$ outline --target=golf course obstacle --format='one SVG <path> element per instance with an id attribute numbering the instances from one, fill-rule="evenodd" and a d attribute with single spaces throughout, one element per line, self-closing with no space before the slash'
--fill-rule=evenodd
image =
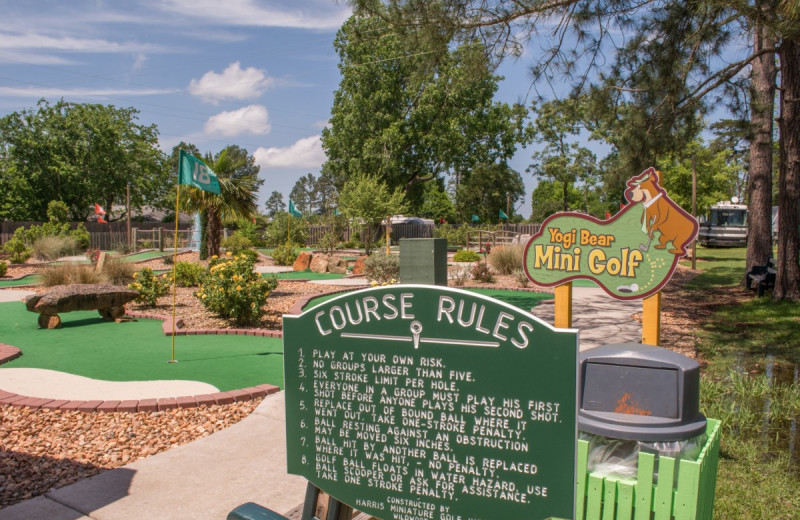
<path id="1" fill-rule="evenodd" d="M 31 295 L 23 300 L 28 311 L 38 313 L 39 317 L 38 322 L 41 328 L 52 329 L 61 327 L 61 320 L 58 314 L 74 311 L 87 310 L 97 310 L 102 318 L 109 321 L 120 321 L 125 314 L 125 305 L 138 297 L 138 292 L 113 285 L 87 284 L 59 285 L 44 293 Z"/>

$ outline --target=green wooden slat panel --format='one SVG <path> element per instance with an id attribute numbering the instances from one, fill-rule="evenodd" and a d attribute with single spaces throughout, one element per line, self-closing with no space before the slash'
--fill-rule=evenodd
<path id="1" fill-rule="evenodd" d="M 602 498 L 604 479 L 598 476 L 590 475 L 589 474 L 587 494 L 587 501 L 586 520 L 601 520 L 601 516 Z"/>
<path id="2" fill-rule="evenodd" d="M 673 491 L 674 481 L 675 459 L 668 457 L 660 457 L 658 465 L 659 474 L 654 499 L 654 504 L 655 520 L 670 520 L 672 512 Z"/>
<path id="3" fill-rule="evenodd" d="M 617 487 L 617 507 L 616 520 L 632 520 L 633 516 L 634 492 L 634 485 L 622 482 L 618 482 Z"/>
<path id="4" fill-rule="evenodd" d="M 687 460 L 680 460 L 679 467 L 677 489 L 675 497 L 674 508 L 674 512 L 675 520 L 695 520 L 698 512 L 698 497 L 701 491 L 701 483 L 700 479 L 701 469 L 701 463 Z"/>
<path id="5" fill-rule="evenodd" d="M 652 508 L 652 498 L 654 463 L 654 454 L 640 453 L 638 459 L 638 469 L 636 489 L 635 516 L 635 520 L 650 520 Z"/>
<path id="6" fill-rule="evenodd" d="M 585 511 L 587 480 L 588 470 L 587 472 L 588 450 L 589 445 L 587 441 L 579 440 L 577 446 L 576 490 L 576 520 L 583 520 L 585 517 Z"/>
<path id="7" fill-rule="evenodd" d="M 616 503 L 616 480 L 606 479 L 604 493 L 604 498 L 602 520 L 614 520 L 615 507 Z"/>

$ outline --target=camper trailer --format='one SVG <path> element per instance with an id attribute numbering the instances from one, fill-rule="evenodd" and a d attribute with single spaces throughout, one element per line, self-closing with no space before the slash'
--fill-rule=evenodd
<path id="1" fill-rule="evenodd" d="M 704 246 L 745 246 L 747 241 L 747 205 L 738 204 L 738 199 L 734 197 L 731 202 L 722 202 L 715 204 L 711 207 L 709 215 L 701 217 L 698 238 L 699 242 Z"/>

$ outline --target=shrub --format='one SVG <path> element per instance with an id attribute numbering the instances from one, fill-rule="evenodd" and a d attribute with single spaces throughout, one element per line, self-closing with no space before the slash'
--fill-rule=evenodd
<path id="1" fill-rule="evenodd" d="M 519 245 L 506 245 L 493 248 L 488 255 L 487 261 L 500 275 L 511 275 L 515 270 L 519 270 L 523 268 L 523 247 Z"/>
<path id="2" fill-rule="evenodd" d="M 51 287 L 61 285 L 84 284 L 95 284 L 105 282 L 105 278 L 101 273 L 97 273 L 93 267 L 88 265 L 68 263 L 48 266 L 41 271 L 41 283 L 47 287 Z"/>
<path id="3" fill-rule="evenodd" d="M 303 218 L 291 217 L 285 212 L 280 212 L 274 215 L 273 220 L 267 228 L 265 232 L 266 243 L 273 246 L 285 243 L 287 240 L 295 244 L 302 246 L 307 243 L 309 232 L 308 224 Z M 291 218 L 291 223 L 287 220 Z"/>
<path id="4" fill-rule="evenodd" d="M 70 237 L 74 239 L 78 248 L 84 250 L 88 248 L 90 241 L 90 236 L 83 223 L 78 224 L 74 231 L 68 223 L 46 222 L 45 224 L 32 226 L 29 229 L 19 228 L 15 231 L 14 236 L 18 236 L 28 245 L 32 245 L 39 239 L 43 237 L 49 236 Z"/>
<path id="5" fill-rule="evenodd" d="M 252 246 L 252 242 L 248 238 L 237 231 L 223 240 L 221 245 L 225 250 L 230 252 L 234 255 L 239 255 L 242 251 L 250 249 Z"/>
<path id="6" fill-rule="evenodd" d="M 130 244 L 126 239 L 121 241 L 117 242 L 113 245 L 112 249 L 122 255 L 126 255 L 132 253 L 132 248 Z"/>
<path id="7" fill-rule="evenodd" d="M 154 274 L 152 268 L 146 267 L 138 273 L 134 273 L 134 282 L 128 285 L 128 288 L 137 291 L 140 296 L 135 300 L 148 306 L 155 306 L 158 298 L 166 294 L 170 288 L 170 283 L 165 274 L 158 276 Z"/>
<path id="8" fill-rule="evenodd" d="M 271 256 L 277 265 L 282 266 L 288 266 L 293 265 L 299 254 L 299 248 L 293 244 L 289 243 L 285 243 L 277 247 L 271 252 Z"/>
<path id="9" fill-rule="evenodd" d="M 207 309 L 242 325 L 257 324 L 265 312 L 264 306 L 270 292 L 276 288 L 278 284 L 277 277 L 273 276 L 265 279 L 253 271 L 254 264 L 245 255 L 231 256 L 211 260 L 213 264 L 204 278 L 199 290 L 194 293 Z"/>
<path id="10" fill-rule="evenodd" d="M 103 266 L 102 271 L 106 283 L 120 286 L 124 286 L 130 283 L 134 280 L 134 267 L 131 263 L 125 262 L 119 259 L 107 258 Z"/>
<path id="11" fill-rule="evenodd" d="M 251 245 L 255 247 L 263 247 L 265 241 L 261 238 L 261 234 L 256 223 L 250 220 L 245 219 L 241 219 L 236 222 L 237 228 L 236 234 L 240 235 L 250 241 Z"/>
<path id="12" fill-rule="evenodd" d="M 170 274 L 170 280 L 174 274 L 175 284 L 180 287 L 196 287 L 202 282 L 203 276 L 207 273 L 207 269 L 203 265 L 190 262 L 186 262 L 178 261 L 173 268 L 173 273 Z"/>
<path id="13" fill-rule="evenodd" d="M 383 250 L 379 250 L 367 258 L 364 262 L 364 271 L 366 278 L 379 284 L 392 283 L 399 279 L 399 256 L 391 255 L 387 256 Z"/>
<path id="14" fill-rule="evenodd" d="M 32 247 L 34 257 L 39 260 L 47 261 L 51 261 L 61 257 L 71 255 L 75 253 L 77 246 L 76 240 L 70 236 L 47 235 L 39 238 L 33 242 Z"/>
<path id="15" fill-rule="evenodd" d="M 473 279 L 487 283 L 491 283 L 495 281 L 494 274 L 488 265 L 484 262 L 477 262 L 472 268 L 471 272 Z"/>
<path id="16" fill-rule="evenodd" d="M 530 281 L 526 274 L 524 270 L 518 269 L 512 273 L 517 283 L 522 287 L 527 287 Z"/>
<path id="17" fill-rule="evenodd" d="M 4 261 L 0 261 L 0 277 L 6 276 L 8 268 L 8 264 Z"/>
<path id="18" fill-rule="evenodd" d="M 32 251 L 27 246 L 22 237 L 24 235 L 18 234 L 15 230 L 15 232 L 11 239 L 4 244 L 3 249 L 9 256 L 9 259 L 12 264 L 23 264 L 31 255 Z M 18 228 L 18 231 L 23 228 Z"/>
<path id="19" fill-rule="evenodd" d="M 456 262 L 474 262 L 480 260 L 480 255 L 474 251 L 461 249 L 454 254 L 453 261 Z"/>
<path id="20" fill-rule="evenodd" d="M 452 273 L 450 280 L 450 284 L 454 286 L 463 286 L 470 277 L 471 269 L 466 266 L 460 266 L 455 269 Z"/>
<path id="21" fill-rule="evenodd" d="M 459 226 L 453 226 L 448 223 L 444 223 L 435 228 L 433 234 L 434 238 L 444 238 L 447 240 L 448 246 L 460 246 L 465 244 L 468 231 L 472 228 L 466 224 Z"/>

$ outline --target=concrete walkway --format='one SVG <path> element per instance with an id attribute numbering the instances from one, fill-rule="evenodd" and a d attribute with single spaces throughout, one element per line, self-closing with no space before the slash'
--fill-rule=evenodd
<path id="1" fill-rule="evenodd" d="M 630 317 L 634 314 L 642 311 L 642 304 L 640 300 L 627 301 L 617 300 L 611 297 L 598 287 L 591 288 L 573 287 L 573 328 L 580 329 L 580 350 L 584 351 L 595 347 L 612 343 L 641 342 L 641 324 Z M 554 323 L 554 307 L 552 299 L 533 308 L 532 313 L 550 324 Z"/>

